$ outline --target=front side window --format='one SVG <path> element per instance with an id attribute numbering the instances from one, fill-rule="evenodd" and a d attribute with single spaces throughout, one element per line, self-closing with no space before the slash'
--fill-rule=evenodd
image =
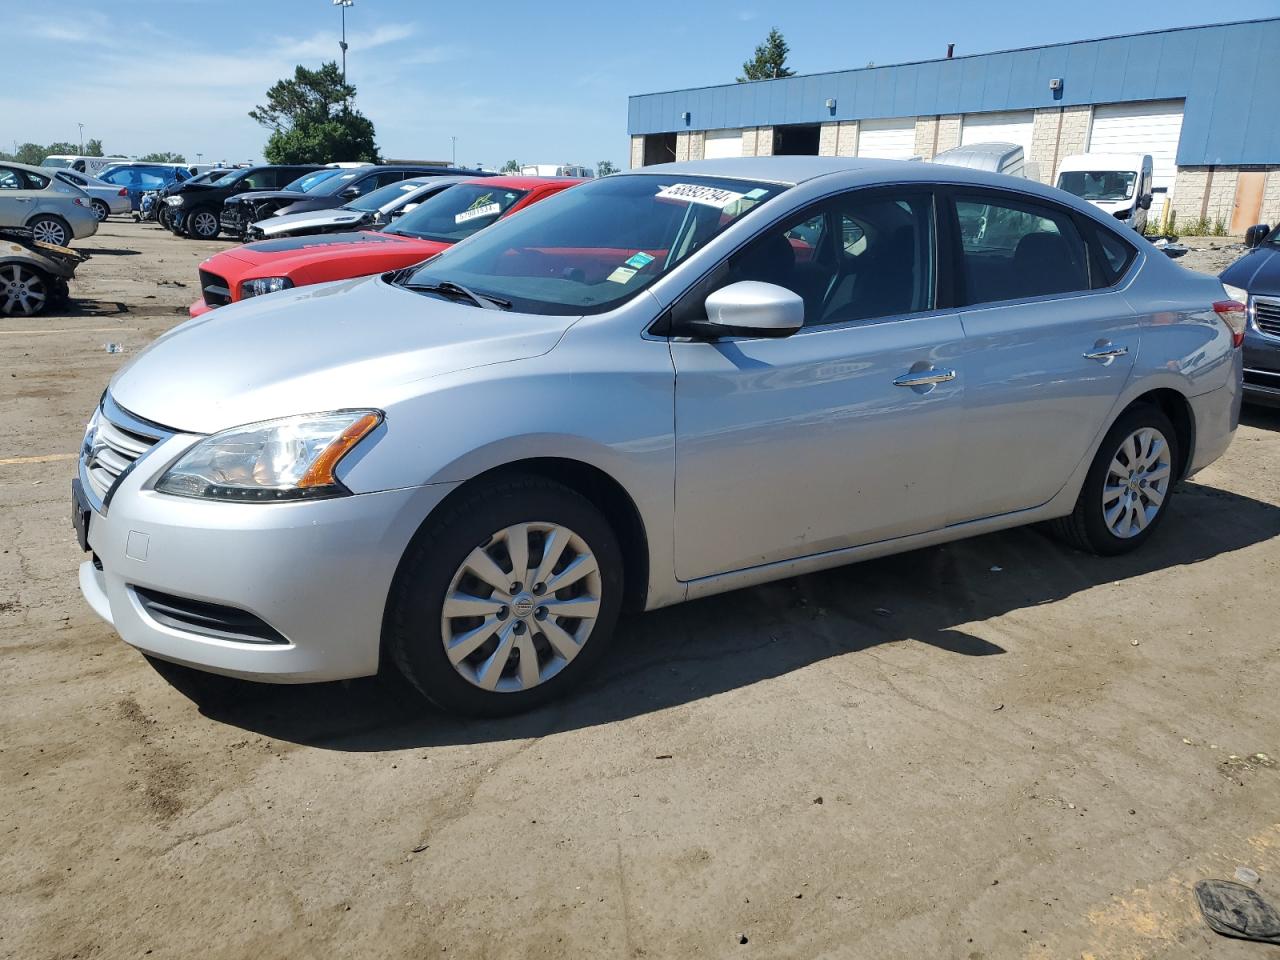
<path id="1" fill-rule="evenodd" d="M 600 313 L 614 308 L 663 276 L 739 218 L 784 191 L 785 185 L 732 179 L 665 174 L 638 174 L 597 179 L 559 192 L 423 264 L 407 277 L 407 286 L 453 282 L 511 302 L 520 311 L 558 315 Z M 480 184 L 461 184 L 443 192 L 405 216 L 394 229 L 400 231 L 427 206 L 446 199 L 465 186 L 474 193 L 499 195 L 506 191 Z M 456 226 L 459 212 L 480 218 L 470 201 L 450 217 Z"/>
<path id="2" fill-rule="evenodd" d="M 1058 187 L 1076 196 L 1089 201 L 1120 201 L 1132 197 L 1134 184 L 1137 177 L 1136 172 L 1126 171 L 1072 171 L 1060 173 Z"/>
<path id="3" fill-rule="evenodd" d="M 973 304 L 1051 295 L 1090 289 L 1090 280 L 1085 247 L 1068 211 L 1017 199 L 983 195 L 958 195 L 954 205 L 961 233 L 962 269 L 966 303 Z"/>
<path id="4" fill-rule="evenodd" d="M 805 300 L 805 327 L 897 317 L 933 309 L 935 298 L 933 199 L 928 192 L 856 191 L 822 203 L 763 233 L 729 258 L 681 301 L 679 320 L 702 316 L 706 295 L 734 282 L 759 281 L 785 287 Z"/>

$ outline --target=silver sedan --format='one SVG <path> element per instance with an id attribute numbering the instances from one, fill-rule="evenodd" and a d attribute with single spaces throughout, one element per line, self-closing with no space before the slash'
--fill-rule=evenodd
<path id="1" fill-rule="evenodd" d="M 71 240 L 91 236 L 98 230 L 98 219 L 93 210 L 90 197 L 78 187 L 56 178 L 50 168 L 33 166 L 9 161 L 0 161 L 0 228 L 6 227 L 28 229 L 36 240 L 58 246 L 67 246 Z"/>
<path id="2" fill-rule="evenodd" d="M 56 178 L 79 188 L 91 197 L 92 210 L 100 223 L 111 215 L 123 215 L 131 212 L 131 202 L 127 188 L 105 182 L 88 175 L 69 170 L 59 169 L 53 173 Z"/>
<path id="3" fill-rule="evenodd" d="M 239 677 L 286 682 L 368 676 L 390 661 L 431 701 L 460 713 L 497 714 L 527 709 L 571 687 L 605 658 L 620 615 L 869 558 L 1044 520 L 1073 548 L 1114 556 L 1144 545 L 1167 520 L 1177 483 L 1217 459 L 1231 442 L 1240 409 L 1243 311 L 1217 280 L 1189 273 L 1088 204 L 1032 181 L 923 163 L 774 156 L 665 165 L 593 181 L 553 197 L 406 271 L 267 294 L 176 327 L 116 374 L 85 434 L 73 515 L 88 558 L 79 572 L 85 598 L 131 644 L 153 656 Z"/>

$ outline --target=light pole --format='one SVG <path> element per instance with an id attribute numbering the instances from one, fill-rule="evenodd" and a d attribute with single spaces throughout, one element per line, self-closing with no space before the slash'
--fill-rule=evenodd
<path id="1" fill-rule="evenodd" d="M 80 153 L 82 156 L 84 153 L 84 139 L 83 135 L 84 123 L 78 123 L 79 131 Z"/>
<path id="2" fill-rule="evenodd" d="M 456 167 L 456 146 L 457 136 L 451 136 L 451 165 Z"/>
<path id="3" fill-rule="evenodd" d="M 353 5 L 354 0 L 332 0 L 333 5 L 341 7 L 342 23 L 342 37 L 340 43 L 340 48 L 342 52 L 342 72 L 343 82 L 346 83 L 346 54 L 348 47 L 345 37 L 345 9 Z"/>

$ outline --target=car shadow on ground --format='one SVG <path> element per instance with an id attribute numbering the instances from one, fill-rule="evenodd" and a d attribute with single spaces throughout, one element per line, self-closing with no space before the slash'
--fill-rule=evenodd
<path id="1" fill-rule="evenodd" d="M 343 751 L 378 751 L 435 745 L 520 739 L 600 724 L 660 710 L 766 680 L 829 658 L 891 643 L 916 642 L 928 645 L 937 657 L 1002 655 L 1004 649 L 966 631 L 965 625 L 1055 601 L 1098 586 L 1231 553 L 1280 534 L 1280 507 L 1193 482 L 1182 483 L 1165 523 L 1142 549 L 1120 558 L 1101 558 L 1073 551 L 1029 527 L 866 562 L 721 595 L 623 620 L 609 661 L 581 687 L 561 701 L 525 715 L 498 720 L 462 720 L 432 711 L 396 676 L 326 684 L 279 686 L 231 680 L 155 661 L 155 669 L 211 719 L 282 740 Z"/>
<path id="2" fill-rule="evenodd" d="M 1242 425 L 1270 431 L 1280 431 L 1280 407 L 1263 406 L 1254 404 L 1247 404 L 1242 408 L 1240 421 Z"/>

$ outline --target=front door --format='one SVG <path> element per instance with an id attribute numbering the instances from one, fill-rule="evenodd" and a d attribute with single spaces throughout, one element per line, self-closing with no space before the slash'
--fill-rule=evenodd
<path id="1" fill-rule="evenodd" d="M 0 227 L 22 227 L 37 211 L 38 202 L 43 195 L 39 189 L 34 189 L 27 173 L 19 168 L 0 166 Z"/>
<path id="2" fill-rule="evenodd" d="M 950 472 L 961 422 L 964 375 L 958 366 L 964 340 L 957 312 L 936 309 L 934 202 L 931 192 L 907 189 L 854 191 L 811 208 L 755 239 L 690 291 L 675 309 L 697 311 L 712 290 L 745 279 L 785 285 L 806 300 L 805 327 L 789 338 L 708 342 L 672 341 L 676 375 L 676 566 L 679 579 L 688 580 L 934 529 L 944 523 L 949 507 Z"/>
<path id="3" fill-rule="evenodd" d="M 954 475 L 956 498 L 950 521 L 959 522 L 1037 507 L 1052 498 L 1063 486 L 1110 415 L 1138 354 L 1140 330 L 1136 316 L 1120 292 L 1110 285 L 1136 255 L 1130 243 L 1076 221 L 1073 212 L 1046 201 L 993 191 L 956 192 L 954 205 L 962 248 L 958 258 L 963 291 L 962 319 L 967 342 L 964 428 Z"/>

